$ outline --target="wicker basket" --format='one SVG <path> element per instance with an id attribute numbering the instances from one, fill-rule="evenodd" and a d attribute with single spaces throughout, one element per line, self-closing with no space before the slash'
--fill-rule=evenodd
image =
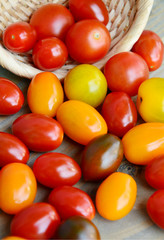
<path id="1" fill-rule="evenodd" d="M 137 40 L 145 27 L 153 4 L 153 0 L 104 0 L 108 10 L 109 14 L 109 21 L 107 27 L 111 35 L 112 40 L 111 45 L 111 49 L 104 58 L 94 64 L 96 66 L 101 69 L 110 57 L 117 53 L 125 51 L 129 51 L 133 45 Z M 18 21 L 28 21 L 32 13 L 38 8 L 42 5 L 52 2 L 62 4 L 67 7 L 68 1 L 64 0 L 0 0 L 0 35 L 2 36 L 3 31 L 10 23 Z M 2 43 L 0 43 L 0 64 L 5 68 L 9 70 L 17 75 L 22 76 L 27 78 L 31 78 L 35 75 L 41 71 L 33 66 L 32 62 L 30 54 L 24 54 L 20 55 L 14 54 L 5 49 Z M 58 77 L 59 79 L 63 79 L 67 73 L 69 69 L 78 64 L 78 63 L 69 60 L 62 68 L 57 70 L 54 72 Z"/>

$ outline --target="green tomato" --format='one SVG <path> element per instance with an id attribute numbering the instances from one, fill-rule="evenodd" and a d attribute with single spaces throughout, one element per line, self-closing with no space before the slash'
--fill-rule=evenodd
<path id="1" fill-rule="evenodd" d="M 107 91 L 107 82 L 105 77 L 103 73 L 96 67 L 92 65 L 88 64 L 82 64 L 75 67 L 71 70 L 68 73 L 64 81 L 64 88 L 67 98 L 73 100 L 77 100 L 85 102 L 94 107 L 96 107 L 100 105 L 103 101 L 106 95 Z"/>

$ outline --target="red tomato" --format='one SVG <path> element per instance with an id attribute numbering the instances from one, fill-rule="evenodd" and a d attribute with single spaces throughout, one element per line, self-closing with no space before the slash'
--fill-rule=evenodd
<path id="1" fill-rule="evenodd" d="M 13 134 L 23 141 L 30 150 L 35 151 L 41 152 L 54 150 L 55 149 L 61 145 L 63 138 L 63 130 L 60 124 L 54 119 L 45 115 L 33 113 L 28 113 L 30 114 L 25 114 L 17 118 L 13 123 L 12 128 Z"/>
<path id="2" fill-rule="evenodd" d="M 33 167 L 33 171 L 38 181 L 42 184 L 48 187 L 53 188 L 64 185 L 73 185 L 77 183 L 81 177 L 81 170 L 78 164 L 70 157 L 64 154 L 54 152 L 52 153 L 46 153 L 37 158 L 34 163 Z"/>
<path id="3" fill-rule="evenodd" d="M 33 61 L 37 68 L 38 68 L 45 71 L 53 71 L 61 67 L 65 64 L 66 61 L 68 56 L 68 52 L 66 47 L 64 43 L 59 39 L 54 37 L 50 37 L 52 38 L 48 38 L 38 41 L 34 47 L 33 51 L 32 56 Z"/>
<path id="4" fill-rule="evenodd" d="M 69 7 L 76 21 L 79 21 L 85 19 L 96 19 L 106 25 L 108 23 L 109 19 L 107 8 L 102 0 L 79 0 L 69 0 Z"/>
<path id="5" fill-rule="evenodd" d="M 0 167 L 2 167 L 6 165 L 7 164 L 14 162 L 26 163 L 28 161 L 29 157 L 29 152 L 27 148 L 24 144 L 24 143 L 19 140 L 18 138 L 13 135 L 4 132 L 0 132 Z"/>
<path id="6" fill-rule="evenodd" d="M 161 228 L 164 229 L 164 190 L 162 189 L 163 190 L 158 190 L 153 194 L 150 197 L 147 202 L 147 211 L 149 215 L 153 222 Z"/>
<path id="7" fill-rule="evenodd" d="M 77 215 L 82 216 L 90 220 L 94 219 L 95 213 L 95 208 L 93 203 L 91 199 L 88 194 L 81 190 L 77 188 L 69 186 L 62 186 L 56 188 L 50 193 L 49 197 L 49 201 L 56 209 L 59 214 L 63 220 L 68 219 L 69 217 Z"/>
<path id="8" fill-rule="evenodd" d="M 153 71 L 157 69 L 161 66 L 163 59 L 164 52 L 164 48 L 163 43 L 159 36 L 155 33 L 149 30 L 144 30 L 137 42 L 134 45 L 132 49 L 132 51 L 138 54 L 142 57 L 143 57 L 146 62 L 148 66 L 150 71 Z"/>
<path id="9" fill-rule="evenodd" d="M 75 60 L 81 63 L 92 63 L 97 61 L 104 57 L 107 53 L 110 47 L 111 40 L 110 35 L 106 27 L 101 22 L 91 19 L 93 20 L 83 20 L 76 23 L 71 27 L 67 34 L 66 39 L 66 43 L 70 56 Z"/>
<path id="10" fill-rule="evenodd" d="M 3 42 L 6 48 L 13 52 L 20 53 L 26 52 L 32 49 L 36 41 L 36 32 L 33 26 L 26 22 L 17 22 L 8 26 L 5 30 L 3 34 Z"/>
<path id="11" fill-rule="evenodd" d="M 54 234 L 56 230 L 60 223 L 60 218 L 57 212 L 54 207 L 47 203 L 39 202 L 41 203 L 35 203 L 19 212 L 19 213 L 15 215 L 11 223 L 11 231 L 12 235 L 18 236 L 21 237 L 28 239 L 50 239 Z"/>
<path id="12" fill-rule="evenodd" d="M 17 113 L 21 108 L 24 102 L 24 96 L 22 92 L 18 86 L 11 81 L 5 78 L 1 77 L 0 78 L 0 115 L 9 115 Z"/>
<path id="13" fill-rule="evenodd" d="M 149 70 L 147 65 L 143 58 L 138 55 L 138 54 L 130 52 L 123 52 L 118 54 L 117 54 L 108 60 L 105 66 L 104 71 L 105 76 L 107 80 L 109 89 L 112 91 L 120 91 L 125 92 L 131 96 L 133 96 L 137 94 L 140 84 L 145 80 L 149 78 Z"/>
<path id="14" fill-rule="evenodd" d="M 106 96 L 105 100 L 102 107 L 102 115 L 104 118 L 107 124 L 110 133 L 112 133 L 120 137 L 121 137 L 129 130 L 136 125 L 137 119 L 137 111 L 134 103 L 132 100 L 126 93 L 122 92 L 112 92 Z"/>
<path id="15" fill-rule="evenodd" d="M 49 37 L 54 37 L 54 36 L 59 38 L 62 40 L 64 40 L 67 33 L 67 32 L 74 22 L 74 19 L 70 11 L 64 6 L 59 4 L 55 4 L 51 3 L 51 4 L 44 5 L 35 11 L 30 20 L 30 24 L 36 29 L 38 39 L 41 39 Z"/>

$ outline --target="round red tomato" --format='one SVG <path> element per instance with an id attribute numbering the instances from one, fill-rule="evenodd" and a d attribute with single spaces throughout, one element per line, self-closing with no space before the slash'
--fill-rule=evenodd
<path id="1" fill-rule="evenodd" d="M 25 144 L 30 150 L 39 152 L 50 151 L 55 149 L 61 145 L 63 138 L 63 130 L 60 124 L 54 119 L 45 115 L 33 113 L 28 113 L 30 114 L 25 114 L 19 117 L 13 122 L 12 129 L 13 134 L 16 136 L 25 143 Z"/>
<path id="2" fill-rule="evenodd" d="M 41 39 L 49 37 L 57 37 L 61 39 L 62 40 L 64 40 L 67 33 L 67 32 L 74 22 L 74 19 L 70 11 L 64 6 L 60 4 L 55 4 L 51 3 L 51 4 L 44 5 L 36 10 L 33 14 L 30 20 L 30 24 L 36 29 L 38 39 Z"/>
<path id="3" fill-rule="evenodd" d="M 69 7 L 76 21 L 77 21 L 85 19 L 96 19 L 106 25 L 108 23 L 109 19 L 107 8 L 102 0 L 79 0 L 69 0 Z"/>
<path id="4" fill-rule="evenodd" d="M 50 37 L 52 38 L 41 39 L 43 40 L 38 41 L 34 47 L 33 51 L 32 56 L 33 61 L 37 68 L 38 68 L 45 71 L 53 71 L 61 67 L 65 64 L 66 61 L 68 56 L 68 52 L 66 47 L 64 43 L 59 39 L 54 37 Z"/>
<path id="5" fill-rule="evenodd" d="M 56 209 L 60 216 L 63 220 L 68 219 L 69 217 L 77 215 L 82 216 L 90 220 L 94 219 L 95 213 L 95 208 L 93 203 L 91 199 L 88 194 L 81 190 L 77 188 L 70 186 L 62 186 L 56 188 L 50 193 L 49 197 L 49 201 Z"/>
<path id="6" fill-rule="evenodd" d="M 137 54 L 132 52 L 123 52 L 113 56 L 113 57 L 108 60 L 105 66 L 104 71 L 105 76 L 107 80 L 109 89 L 112 91 L 120 91 L 125 92 L 131 96 L 133 96 L 137 94 L 140 84 L 145 80 L 149 78 L 149 70 L 147 65 L 144 59 Z"/>
<path id="7" fill-rule="evenodd" d="M 13 52 L 20 53 L 26 52 L 32 49 L 36 41 L 36 32 L 33 26 L 26 22 L 17 22 L 8 26 L 5 30 L 3 34 L 3 42 L 6 48 Z"/>
<path id="8" fill-rule="evenodd" d="M 24 102 L 24 96 L 22 92 L 18 86 L 11 81 L 5 78 L 1 77 L 0 78 L 0 115 L 9 115 L 17 113 L 21 108 Z"/>
<path id="9" fill-rule="evenodd" d="M 134 103 L 130 97 L 126 93 L 122 92 L 112 92 L 106 96 L 105 100 L 102 107 L 102 115 L 104 118 L 107 124 L 109 132 L 121 137 L 129 130 L 136 125 L 137 119 L 137 111 Z"/>
<path id="10" fill-rule="evenodd" d="M 60 218 L 57 212 L 54 207 L 47 203 L 39 202 L 41 203 L 35 203 L 19 212 L 19 213 L 15 215 L 11 223 L 11 231 L 12 235 L 18 236 L 21 237 L 28 239 L 50 239 L 54 234 L 56 230 L 60 223 Z"/>
<path id="11" fill-rule="evenodd" d="M 159 36 L 155 33 L 149 30 L 144 30 L 137 42 L 134 45 L 132 49 L 132 51 L 138 54 L 142 57 L 143 57 L 146 62 L 148 66 L 150 71 L 153 71 L 157 69 L 161 66 L 163 59 L 164 52 L 164 48 L 163 43 Z"/>
<path id="12" fill-rule="evenodd" d="M 67 34 L 66 39 L 66 43 L 70 56 L 75 60 L 81 63 L 92 63 L 97 61 L 104 57 L 107 53 L 110 47 L 111 40 L 110 35 L 106 27 L 102 23 L 97 20 L 83 20 L 76 23 L 71 27 Z"/>

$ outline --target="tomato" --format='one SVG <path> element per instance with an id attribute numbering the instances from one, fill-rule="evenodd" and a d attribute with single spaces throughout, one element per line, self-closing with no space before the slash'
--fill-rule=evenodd
<path id="1" fill-rule="evenodd" d="M 67 49 L 65 45 L 60 39 L 53 37 L 49 38 L 43 39 L 37 42 L 33 49 L 32 58 L 34 63 L 36 67 L 44 71 L 53 71 L 57 69 L 62 67 L 65 63 L 67 59 L 68 55 L 68 53 Z"/>
<path id="2" fill-rule="evenodd" d="M 107 91 L 107 82 L 105 77 L 101 71 L 96 67 L 92 65 L 86 64 L 82 64 L 75 67 L 69 71 L 65 78 L 64 83 L 64 88 L 67 98 L 70 99 L 78 100 L 83 101 L 89 104 L 94 107 L 96 107 L 102 103 L 106 95 Z"/>
<path id="3" fill-rule="evenodd" d="M 125 173 L 119 172 L 117 172 L 112 174 L 103 181 L 99 187 L 96 194 L 96 206 L 98 211 L 101 216 L 107 219 L 112 221 L 120 219 L 126 216 L 132 209 L 135 203 L 137 191 L 137 186 L 135 180 L 129 175 Z"/>
<path id="4" fill-rule="evenodd" d="M 9 115 L 17 113 L 21 108 L 24 102 L 24 96 L 22 92 L 18 86 L 11 81 L 5 78 L 1 77 L 0 78 L 0 115 Z"/>
<path id="5" fill-rule="evenodd" d="M 163 59 L 164 49 L 163 43 L 159 36 L 155 33 L 149 30 L 144 30 L 137 42 L 134 45 L 132 49 L 132 51 L 138 54 L 142 57 L 143 57 L 147 64 L 149 68 L 149 71 L 154 71 L 160 67 L 162 63 Z"/>
<path id="6" fill-rule="evenodd" d="M 25 114 L 19 117 L 13 122 L 12 129 L 13 134 L 23 141 L 28 148 L 33 151 L 39 152 L 50 151 L 55 149 L 60 146 L 63 140 L 63 130 L 61 126 L 56 120 L 45 115 L 33 113 L 28 113 L 30 114 Z"/>
<path id="7" fill-rule="evenodd" d="M 36 41 L 36 32 L 33 26 L 26 22 L 17 22 L 12 24 L 11 24 L 4 30 L 3 35 L 3 43 L 7 49 L 13 52 L 17 53 L 21 53 L 26 52 L 32 49 Z"/>
<path id="8" fill-rule="evenodd" d="M 7 164 L 14 162 L 27 163 L 27 162 L 29 158 L 29 152 L 27 148 L 24 144 L 24 143 L 19 140 L 18 138 L 13 135 L 4 132 L 0 132 L 0 167 L 2 167 L 6 165 Z"/>
<path id="9" fill-rule="evenodd" d="M 101 180 L 105 178 L 115 171 L 116 171 L 120 164 L 123 158 L 123 146 L 121 140 L 117 137 L 113 135 L 109 134 L 105 134 L 94 139 L 88 143 L 83 152 L 81 164 L 81 167 L 84 179 L 88 181 L 92 181 Z"/>
<path id="10" fill-rule="evenodd" d="M 97 20 L 92 19 L 90 20 L 83 20 L 76 23 L 71 27 L 67 34 L 66 39 L 66 45 L 68 49 L 68 51 L 71 57 L 78 62 L 83 63 L 93 63 L 101 59 L 106 55 L 109 50 L 111 41 L 111 38 L 109 33 L 106 27 L 102 23 Z"/>
<path id="11" fill-rule="evenodd" d="M 34 163 L 33 167 L 33 171 L 38 181 L 42 184 L 48 187 L 53 188 L 64 185 L 73 185 L 77 183 L 80 180 L 81 176 L 81 170 L 79 166 L 74 159 L 66 155 L 61 153 L 57 153 L 53 152 L 54 153 L 46 153 L 37 158 Z"/>
<path id="12" fill-rule="evenodd" d="M 63 89 L 61 84 L 59 80 L 56 76 L 55 74 L 47 72 L 43 72 L 36 75 L 35 76 L 30 83 L 27 94 L 27 99 L 30 110 L 34 113 L 38 113 L 47 115 L 53 118 L 56 114 L 57 109 L 63 101 L 64 97 Z"/>
<path id="13" fill-rule="evenodd" d="M 50 3 L 51 4 L 44 5 L 37 9 L 33 14 L 30 20 L 30 24 L 36 29 L 38 39 L 41 39 L 49 37 L 56 37 L 62 39 L 60 40 L 64 40 L 66 34 L 69 29 L 74 23 L 74 19 L 70 11 L 64 6 L 63 5 Z"/>
<path id="14" fill-rule="evenodd" d="M 49 201 L 56 209 L 60 216 L 63 220 L 67 219 L 72 216 L 82 216 L 90 220 L 94 219 L 95 213 L 95 208 L 93 203 L 91 199 L 88 194 L 81 190 L 77 188 L 70 186 L 61 186 L 56 188 L 50 193 L 49 197 Z"/>
<path id="15" fill-rule="evenodd" d="M 137 94 L 140 84 L 145 80 L 149 78 L 149 70 L 147 65 L 143 58 L 138 55 L 138 54 L 131 52 L 123 52 L 115 55 L 106 62 L 104 69 L 104 73 L 107 80 L 109 89 L 112 91 L 118 91 L 125 92 L 131 96 L 133 96 Z"/>
<path id="16" fill-rule="evenodd" d="M 26 240 L 26 239 L 15 236 L 9 236 L 2 239 L 3 240 Z"/>
<path id="17" fill-rule="evenodd" d="M 164 137 L 163 139 L 164 133 L 164 123 L 144 123 L 139 125 L 138 125 L 133 128 L 127 132 L 124 136 L 122 140 L 124 149 L 124 153 L 127 160 L 132 163 L 140 165 L 147 165 L 150 161 L 151 163 L 152 159 L 160 155 L 164 155 Z"/>
<path id="18" fill-rule="evenodd" d="M 77 239 L 75 240 L 82 239 L 87 239 L 100 240 L 100 235 L 98 230 L 96 226 L 89 220 L 83 217 L 79 216 L 74 216 L 66 220 L 61 224 L 57 230 L 55 235 L 55 239 Z"/>
<path id="19" fill-rule="evenodd" d="M 54 234 L 56 230 L 60 223 L 60 218 L 57 212 L 54 207 L 47 203 L 39 202 L 41 203 L 35 203 L 28 207 L 24 209 L 14 216 L 11 223 L 11 233 L 14 235 L 28 239 L 50 239 Z"/>
<path id="20" fill-rule="evenodd" d="M 85 145 L 91 140 L 95 137 L 107 133 L 107 126 L 104 119 L 102 117 L 96 109 L 95 109 L 91 106 L 83 102 L 74 100 L 69 100 L 60 105 L 60 106 L 57 111 L 57 119 L 63 127 L 65 134 L 73 140 L 81 144 Z"/>
<path id="21" fill-rule="evenodd" d="M 3 167 L 0 172 L 0 206 L 3 211 L 9 214 L 15 214 L 19 212 L 21 210 L 33 203 L 36 193 L 37 189 L 36 180 L 34 175 L 30 167 L 27 165 L 20 163 L 10 163 Z"/>
<path id="22" fill-rule="evenodd" d="M 156 191 L 154 194 L 153 193 L 150 197 L 147 202 L 147 211 L 149 216 L 155 224 L 159 226 L 160 228 L 164 229 L 164 189 Z"/>
<path id="23" fill-rule="evenodd" d="M 80 2 L 77 0 L 69 0 L 69 7 L 76 21 L 79 21 L 85 19 L 96 19 L 103 23 L 103 24 L 107 25 L 109 18 L 107 9 L 103 1 L 101 0 L 91 0 L 85 1 L 87 0 L 81 0 Z"/>
<path id="24" fill-rule="evenodd" d="M 109 132 L 118 136 L 121 137 L 129 130 L 135 126 L 137 122 L 137 111 L 134 103 L 130 97 L 126 93 L 122 92 L 111 92 L 113 93 L 109 93 L 105 99 L 105 100 L 102 107 L 102 115 L 104 118 L 107 124 Z"/>

